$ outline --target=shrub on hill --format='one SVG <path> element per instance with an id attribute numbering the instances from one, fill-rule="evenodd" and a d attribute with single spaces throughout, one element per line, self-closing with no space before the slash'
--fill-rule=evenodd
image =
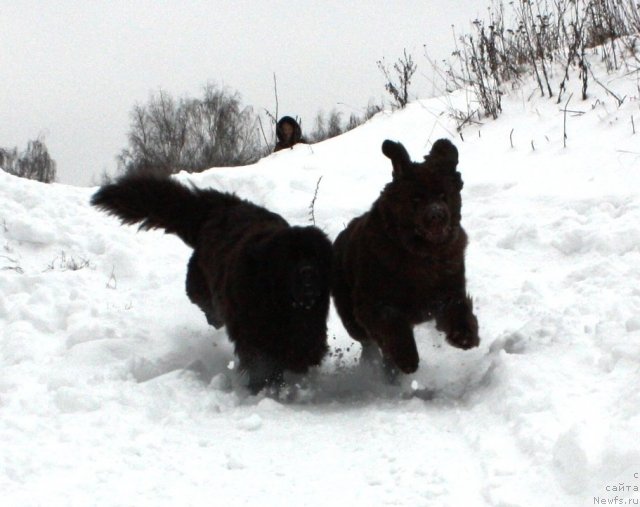
<path id="1" fill-rule="evenodd" d="M 168 175 L 183 170 L 190 172 L 199 172 L 210 167 L 220 167 L 245 165 L 258 159 L 261 153 L 256 116 L 251 107 L 242 107 L 239 95 L 210 84 L 204 87 L 202 98 L 175 99 L 163 90 L 151 96 L 146 104 L 135 106 L 131 113 L 131 123 L 128 135 L 128 147 L 122 151 L 118 157 L 119 172 L 130 173 L 152 171 Z"/>
<path id="2" fill-rule="evenodd" d="M 586 98 L 591 72 L 586 55 L 597 51 L 609 70 L 617 69 L 623 60 L 622 54 L 631 52 L 638 61 L 638 35 L 640 31 L 640 5 L 634 0 L 557 0 L 550 2 L 543 0 L 516 0 L 509 3 L 507 13 L 503 2 L 491 4 L 488 20 L 475 19 L 471 33 L 456 37 L 456 45 L 452 60 L 445 63 L 444 76 L 450 88 L 471 87 L 475 93 L 482 113 L 495 119 L 501 112 L 502 88 L 506 82 L 516 82 L 524 75 L 532 74 L 535 78 L 542 96 L 555 97 L 560 102 L 572 69 L 576 69 L 583 84 L 582 95 Z M 475 115 L 480 116 L 480 110 L 459 114 L 459 128 L 463 127 Z M 552 73 L 554 64 L 561 64 L 563 71 L 559 86 L 554 86 Z"/>
<path id="3" fill-rule="evenodd" d="M 0 167 L 10 174 L 21 177 L 38 181 L 45 183 L 50 183 L 56 181 L 56 163 L 50 156 L 43 138 L 39 138 L 28 142 L 26 150 L 19 153 L 17 148 L 8 149 L 0 148 Z"/>

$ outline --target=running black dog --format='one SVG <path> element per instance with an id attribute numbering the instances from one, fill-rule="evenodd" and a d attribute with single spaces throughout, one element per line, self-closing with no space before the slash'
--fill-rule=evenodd
<path id="1" fill-rule="evenodd" d="M 478 326 L 466 288 L 464 254 L 468 238 L 461 225 L 461 191 L 463 184 L 460 173 L 456 171 L 459 153 L 450 141 L 442 139 L 435 142 L 430 153 L 422 163 L 413 163 L 402 144 L 386 140 L 381 150 L 393 163 L 393 180 L 383 190 L 368 212 L 352 220 L 334 241 L 333 294 L 336 308 L 348 333 L 363 345 L 363 357 L 375 360 L 381 350 L 386 372 L 392 380 L 399 369 L 406 374 L 418 369 L 419 359 L 412 326 L 435 318 L 437 329 L 444 332 L 449 343 L 457 348 L 467 349 L 479 345 Z"/>
<path id="2" fill-rule="evenodd" d="M 90 201 L 93 205 L 120 218 L 126 224 L 140 223 L 140 229 L 160 228 L 179 237 L 195 251 L 188 263 L 186 290 L 188 297 L 203 310 L 209 323 L 217 328 L 226 325 L 230 340 L 234 343 L 241 369 L 249 374 L 249 389 L 255 394 L 267 385 L 281 385 L 284 370 L 305 374 L 309 367 L 319 365 L 327 350 L 326 322 L 329 304 L 331 261 L 331 244 L 325 234 L 316 227 L 292 227 L 280 216 L 234 195 L 210 189 L 189 188 L 173 179 L 144 176 L 129 176 L 100 188 Z"/>

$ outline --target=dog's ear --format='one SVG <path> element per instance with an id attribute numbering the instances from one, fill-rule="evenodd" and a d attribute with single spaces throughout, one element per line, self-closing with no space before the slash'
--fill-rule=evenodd
<path id="1" fill-rule="evenodd" d="M 449 139 L 438 139 L 433 145 L 428 156 L 424 157 L 433 164 L 445 169 L 454 170 L 458 164 L 458 150 Z"/>
<path id="2" fill-rule="evenodd" d="M 401 143 L 388 140 L 385 140 L 382 145 L 382 153 L 392 161 L 393 171 L 393 178 L 396 179 L 400 177 L 405 176 L 410 169 L 412 164 L 410 157 L 406 149 Z"/>

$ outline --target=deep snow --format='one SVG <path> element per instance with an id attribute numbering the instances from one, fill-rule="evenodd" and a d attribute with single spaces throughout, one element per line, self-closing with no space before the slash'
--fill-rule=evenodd
<path id="1" fill-rule="evenodd" d="M 309 223 L 309 208 L 319 177 L 315 222 L 333 238 L 351 218 L 367 209 L 391 175 L 391 164 L 379 151 L 385 138 L 402 141 L 414 159 L 420 159 L 437 137 L 451 137 L 459 148 L 463 181 L 463 222 L 471 241 L 466 256 L 469 285 L 481 327 L 481 347 L 470 351 L 453 350 L 430 324 L 417 328 L 422 367 L 397 387 L 385 386 L 375 373 L 357 365 L 359 347 L 350 340 L 332 311 L 329 324 L 332 354 L 319 369 L 278 398 L 248 395 L 234 367 L 233 353 L 224 331 L 214 331 L 184 293 L 185 267 L 190 251 L 177 237 L 125 227 L 87 205 L 94 189 L 45 185 L 0 174 L 0 488 L 3 505 L 283 505 L 586 506 L 601 500 L 639 499 L 640 468 L 640 133 L 632 134 L 631 116 L 640 128 L 638 73 L 625 70 L 600 78 L 627 100 L 620 106 L 593 82 L 586 101 L 577 100 L 580 83 L 574 77 L 571 109 L 585 112 L 567 117 L 567 149 L 563 148 L 563 113 L 554 100 L 540 98 L 533 84 L 523 85 L 505 98 L 500 119 L 465 129 L 462 142 L 446 110 L 465 101 L 463 93 L 417 102 L 397 113 L 381 113 L 361 127 L 335 139 L 274 154 L 249 167 L 210 170 L 198 175 L 179 174 L 179 179 L 232 192 L 275 210 L 296 225 Z"/>

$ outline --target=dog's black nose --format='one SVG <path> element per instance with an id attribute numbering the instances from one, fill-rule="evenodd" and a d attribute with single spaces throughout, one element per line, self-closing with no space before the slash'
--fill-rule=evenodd
<path id="1" fill-rule="evenodd" d="M 448 221 L 448 213 L 447 209 L 445 205 L 440 203 L 433 203 L 427 208 L 426 215 L 426 220 L 431 223 L 442 223 Z"/>

